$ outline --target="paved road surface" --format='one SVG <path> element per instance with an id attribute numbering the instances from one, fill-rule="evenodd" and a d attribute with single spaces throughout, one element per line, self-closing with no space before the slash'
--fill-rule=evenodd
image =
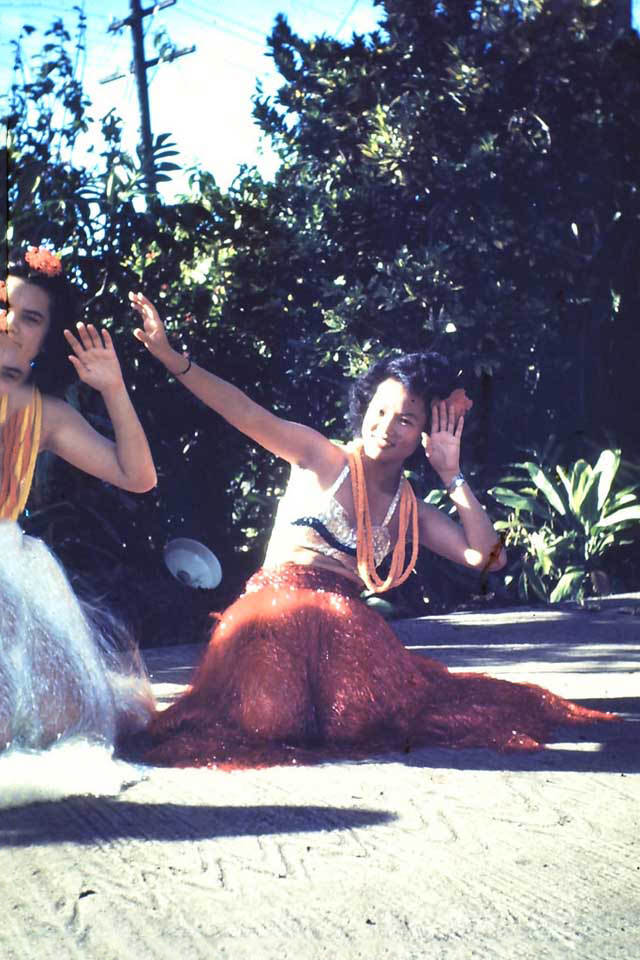
<path id="1" fill-rule="evenodd" d="M 246 960 L 383 960 L 567 960 L 635 960 L 640 957 L 640 597 L 635 595 L 586 612 L 515 611 L 407 621 L 396 626 L 405 642 L 457 668 L 476 669 L 511 679 L 528 679 L 584 703 L 624 713 L 627 724 L 597 726 L 533 756 L 507 757 L 482 750 L 427 749 L 368 762 L 229 773 L 212 770 L 149 770 L 146 777 L 114 797 L 83 797 L 4 810 L 0 830 L 1 960 L 88 958 L 92 960 Z M 200 648 L 186 645 L 147 653 L 159 697 L 169 700 L 186 680 Z"/>

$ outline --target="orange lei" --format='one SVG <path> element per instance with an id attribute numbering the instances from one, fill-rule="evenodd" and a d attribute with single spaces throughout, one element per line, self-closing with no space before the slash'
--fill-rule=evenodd
<path id="1" fill-rule="evenodd" d="M 34 388 L 32 401 L 22 410 L 8 417 L 8 394 L 3 395 L 0 401 L 0 426 L 3 432 L 3 444 L 4 448 L 0 473 L 0 519 L 16 520 L 23 511 L 30 491 L 39 448 L 42 418 L 42 399 L 40 393 Z"/>
<path id="2" fill-rule="evenodd" d="M 356 517 L 357 555 L 358 573 L 365 585 L 371 592 L 380 593 L 397 586 L 405 581 L 415 566 L 419 547 L 418 518 L 418 509 L 415 495 L 409 482 L 403 477 L 399 508 L 399 525 L 397 542 L 393 552 L 390 570 L 384 582 L 378 575 L 376 569 L 371 519 L 365 479 L 361 444 L 356 444 L 347 451 Z M 410 520 L 412 528 L 412 548 L 411 559 L 403 572 L 406 553 L 406 536 Z"/>

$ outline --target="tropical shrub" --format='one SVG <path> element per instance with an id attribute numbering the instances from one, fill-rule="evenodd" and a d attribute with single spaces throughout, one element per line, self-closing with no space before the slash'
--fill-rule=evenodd
<path id="1" fill-rule="evenodd" d="M 503 533 L 506 545 L 519 549 L 520 555 L 507 575 L 516 585 L 521 599 L 535 598 L 552 603 L 568 600 L 582 602 L 585 596 L 610 592 L 610 580 L 603 560 L 610 552 L 631 542 L 630 538 L 640 532 L 640 506 L 635 485 L 614 489 L 621 458 L 620 450 L 605 449 L 593 467 L 581 458 L 566 469 L 559 465 L 550 466 L 530 461 L 513 464 L 514 471 L 488 492 L 506 510 L 506 517 L 497 521 L 495 526 Z"/>
<path id="2" fill-rule="evenodd" d="M 382 0 L 382 30 L 342 43 L 327 36 L 304 41 L 279 17 L 269 43 L 283 86 L 274 97 L 256 97 L 256 121 L 280 153 L 282 164 L 271 184 L 247 167 L 224 192 L 207 170 L 193 168 L 186 195 L 171 202 L 150 197 L 139 155 L 127 153 L 116 113 L 94 118 L 77 69 L 83 58 L 69 49 L 75 40 L 58 19 L 46 33 L 42 51 L 27 59 L 28 25 L 13 43 L 14 80 L 0 103 L 0 263 L 10 243 L 37 240 L 65 254 L 91 320 L 110 328 L 151 444 L 161 480 L 154 494 L 131 498 L 57 462 L 32 525 L 53 541 L 67 567 L 87 570 L 86 543 L 104 549 L 96 581 L 138 582 L 148 598 L 152 586 L 140 583 L 140 570 L 161 577 L 162 544 L 173 535 L 196 535 L 220 553 L 226 576 L 214 602 L 230 598 L 263 555 L 276 498 L 286 479 L 282 465 L 240 436 L 162 374 L 133 338 L 127 291 L 142 288 L 157 302 L 174 338 L 181 337 L 194 356 L 272 410 L 344 438 L 345 380 L 391 349 L 432 348 L 446 352 L 476 402 L 465 431 L 465 471 L 481 490 L 496 464 L 512 459 L 522 423 L 532 444 L 551 429 L 575 440 L 570 459 L 584 454 L 584 437 L 631 452 L 637 441 L 633 417 L 636 362 L 640 340 L 636 262 L 640 227 L 639 144 L 640 37 L 614 27 L 615 0 L 573 0 L 560 4 L 529 0 Z M 417 600 L 452 606 L 467 592 L 464 570 L 427 558 Z M 100 397 L 79 388 L 72 399 L 100 430 L 108 429 Z M 154 149 L 159 181 L 175 172 L 175 148 L 161 132 Z M 83 50 L 85 20 L 80 12 L 75 51 Z"/>

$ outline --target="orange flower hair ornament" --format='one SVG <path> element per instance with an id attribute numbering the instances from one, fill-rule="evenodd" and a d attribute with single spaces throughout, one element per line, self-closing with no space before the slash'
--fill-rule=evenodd
<path id="1" fill-rule="evenodd" d="M 444 401 L 448 409 L 452 409 L 456 421 L 467 413 L 473 407 L 473 401 L 467 396 L 464 388 L 456 388 Z M 432 403 L 432 407 L 440 402 L 440 398 L 436 398 Z"/>
<path id="2" fill-rule="evenodd" d="M 26 263 L 33 269 L 46 275 L 51 277 L 60 275 L 62 272 L 62 264 L 60 258 L 44 247 L 38 247 L 30 246 L 27 251 L 24 258 Z"/>

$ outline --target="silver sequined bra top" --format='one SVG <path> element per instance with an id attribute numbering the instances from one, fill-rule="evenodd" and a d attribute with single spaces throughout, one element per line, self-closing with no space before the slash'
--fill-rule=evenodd
<path id="1" fill-rule="evenodd" d="M 344 508 L 334 497 L 350 473 L 348 463 L 330 488 L 323 491 L 318 485 L 314 473 L 293 466 L 288 486 L 279 504 L 264 563 L 264 567 L 271 567 L 290 559 L 292 550 L 299 548 L 305 548 L 335 559 L 357 573 L 356 548 L 356 531 L 352 525 Z M 388 525 L 399 502 L 401 486 L 400 484 L 390 505 L 382 525 L 372 527 L 375 562 L 377 567 L 390 551 L 391 544 Z"/>

